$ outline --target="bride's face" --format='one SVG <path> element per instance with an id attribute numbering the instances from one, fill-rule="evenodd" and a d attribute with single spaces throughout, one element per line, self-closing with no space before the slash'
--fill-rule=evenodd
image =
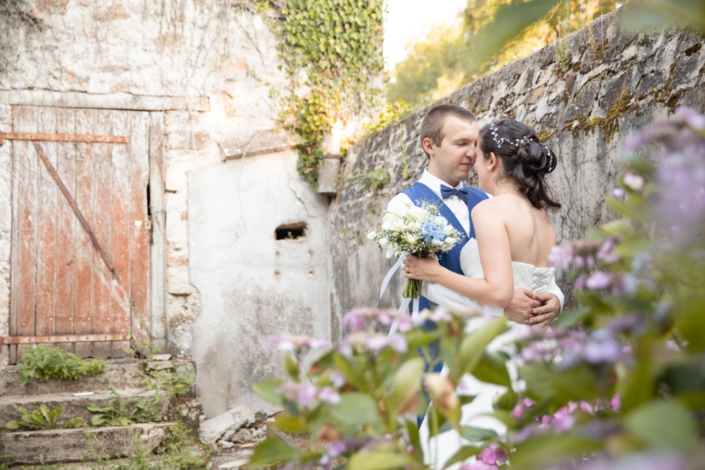
<path id="1" fill-rule="evenodd" d="M 486 157 L 479 144 L 476 149 L 477 158 L 475 162 L 474 169 L 478 176 L 478 188 L 483 191 L 489 194 L 493 194 L 494 186 L 493 172 L 488 167 L 490 161 L 486 159 Z"/>

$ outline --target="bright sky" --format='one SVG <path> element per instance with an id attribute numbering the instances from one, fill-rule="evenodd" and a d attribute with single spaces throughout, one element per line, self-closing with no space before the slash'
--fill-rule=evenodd
<path id="1" fill-rule="evenodd" d="M 433 25 L 447 23 L 453 20 L 456 16 L 467 4 L 467 0 L 388 0 L 388 14 L 385 19 L 384 30 L 384 43 L 385 69 L 390 69 L 398 62 L 406 57 L 405 47 L 409 39 L 416 39 L 425 36 Z"/>

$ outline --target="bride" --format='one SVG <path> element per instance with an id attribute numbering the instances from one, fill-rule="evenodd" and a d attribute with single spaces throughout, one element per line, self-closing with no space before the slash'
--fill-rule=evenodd
<path id="1" fill-rule="evenodd" d="M 486 315 L 503 316 L 503 311 L 509 304 L 515 288 L 531 289 L 535 294 L 546 292 L 554 275 L 554 269 L 548 267 L 548 254 L 557 241 L 555 231 L 545 210 L 561 208 L 560 204 L 552 199 L 544 176 L 556 169 L 557 158 L 549 148 L 541 143 L 534 129 L 524 123 L 511 119 L 504 119 L 483 127 L 480 134 L 475 165 L 479 188 L 494 197 L 480 203 L 472 210 L 471 217 L 477 238 L 469 240 L 460 253 L 463 276 L 442 268 L 434 258 L 417 258 L 410 256 L 404 261 L 406 278 L 423 280 L 423 295 L 431 301 L 448 308 L 465 309 L 470 306 L 478 308 Z M 462 424 L 494 429 L 500 434 L 507 432 L 504 425 L 489 417 L 480 415 L 492 412 L 492 401 L 507 390 L 503 387 L 482 382 L 467 374 L 463 380 L 464 392 L 478 397 L 462 408 Z M 422 443 L 429 443 L 424 452 L 428 463 L 439 469 L 462 445 L 467 444 L 456 431 L 445 432 L 428 441 L 428 420 L 424 420 L 420 430 Z M 491 343 L 488 349 L 511 351 L 505 345 L 528 325 L 509 322 L 509 330 Z M 516 381 L 516 366 L 510 366 L 510 372 Z M 548 326 L 546 322 L 534 324 L 544 328 Z"/>

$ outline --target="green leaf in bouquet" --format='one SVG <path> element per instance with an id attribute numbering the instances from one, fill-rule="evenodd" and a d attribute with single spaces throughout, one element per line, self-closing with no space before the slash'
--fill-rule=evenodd
<path id="1" fill-rule="evenodd" d="M 423 462 L 423 448 L 422 450 L 419 434 L 419 427 L 416 422 L 411 420 L 405 419 L 405 424 L 409 441 L 413 448 L 413 452 L 415 457 L 418 462 Z"/>
<path id="2" fill-rule="evenodd" d="M 400 453 L 394 452 L 390 450 L 375 450 L 373 451 L 355 453 L 350 459 L 348 466 L 348 470 L 390 470 L 404 467 L 410 464 L 411 462 L 408 456 Z"/>
<path id="3" fill-rule="evenodd" d="M 685 406 L 677 401 L 656 400 L 649 402 L 630 412 L 624 419 L 625 426 L 630 433 L 642 441 L 651 448 L 685 450 L 692 448 L 697 444 L 698 436 L 698 431 L 696 423 L 693 417 Z"/>
<path id="4" fill-rule="evenodd" d="M 300 373 L 300 369 L 299 365 L 294 357 L 290 353 L 286 353 L 284 356 L 284 362 L 287 373 L 292 380 L 297 381 L 299 380 Z"/>
<path id="5" fill-rule="evenodd" d="M 246 467 L 252 469 L 257 469 L 269 465 L 280 463 L 299 461 L 303 455 L 301 451 L 292 447 L 277 437 L 269 437 L 264 441 L 258 445 Z"/>
<path id="6" fill-rule="evenodd" d="M 340 354 L 335 354 L 334 359 L 334 363 L 336 368 L 345 378 L 347 382 L 359 390 L 365 392 L 369 392 L 369 386 L 361 373 L 356 372 L 346 358 Z"/>
<path id="7" fill-rule="evenodd" d="M 472 373 L 477 379 L 487 383 L 511 387 L 511 382 L 505 361 L 500 354 L 484 352 L 479 362 L 476 366 Z"/>
<path id="8" fill-rule="evenodd" d="M 424 361 L 419 356 L 406 361 L 402 364 L 394 375 L 392 392 L 389 398 L 390 406 L 398 412 L 402 413 L 412 411 L 409 407 L 413 405 L 417 400 L 417 396 L 420 390 L 424 368 Z"/>
<path id="9" fill-rule="evenodd" d="M 341 394 L 341 401 L 330 408 L 330 414 L 335 424 L 354 426 L 364 425 L 369 424 L 377 427 L 381 422 L 381 418 L 376 403 L 372 397 L 363 393 L 353 392 L 351 393 L 345 393 Z"/>
<path id="10" fill-rule="evenodd" d="M 705 312 L 705 295 L 700 294 L 687 297 L 679 306 L 677 310 L 676 328 L 680 336 L 687 341 L 686 349 L 690 352 L 696 354 L 702 353 L 705 348 L 705 322 L 703 319 L 703 312 Z"/>
<path id="11" fill-rule="evenodd" d="M 572 327 L 576 325 L 584 320 L 590 316 L 591 312 L 591 308 L 581 308 L 579 309 L 571 310 L 561 313 L 556 321 L 556 324 L 561 327 L 568 328 Z"/>
<path id="12" fill-rule="evenodd" d="M 490 440 L 498 439 L 498 435 L 495 430 L 469 426 L 462 426 L 462 436 L 466 439 L 471 442 L 478 442 Z"/>
<path id="13" fill-rule="evenodd" d="M 459 357 L 459 361 L 463 368 L 463 372 L 472 373 L 482 359 L 486 348 L 492 340 L 501 334 L 506 330 L 506 321 L 501 316 L 490 320 L 473 331 L 463 338 L 460 348 Z"/>
<path id="14" fill-rule="evenodd" d="M 457 463 L 461 463 L 473 456 L 477 455 L 481 450 L 479 447 L 471 446 L 463 446 L 449 459 L 444 463 L 443 470 Z"/>
<path id="15" fill-rule="evenodd" d="M 282 405 L 282 396 L 278 391 L 282 384 L 282 380 L 278 379 L 269 379 L 257 383 L 252 386 L 255 393 L 268 402 L 280 406 Z"/>
<path id="16" fill-rule="evenodd" d="M 531 438 L 517 446 L 516 450 L 511 457 L 512 469 L 546 469 L 557 463 L 569 458 L 600 450 L 603 446 L 603 440 L 573 434 L 545 434 Z"/>
<path id="17" fill-rule="evenodd" d="M 295 416 L 288 413 L 280 413 L 275 418 L 275 423 L 277 428 L 288 433 L 296 434 L 308 432 L 308 425 L 306 420 L 300 416 Z"/>
<path id="18" fill-rule="evenodd" d="M 617 386 L 620 394 L 621 402 L 621 410 L 625 413 L 639 406 L 653 397 L 655 385 L 650 368 L 650 360 L 646 359 L 642 359 L 638 364 L 634 371 L 620 380 Z"/>

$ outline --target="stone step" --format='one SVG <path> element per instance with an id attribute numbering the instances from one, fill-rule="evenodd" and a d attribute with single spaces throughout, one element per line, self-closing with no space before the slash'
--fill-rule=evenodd
<path id="1" fill-rule="evenodd" d="M 7 422 L 20 419 L 20 413 L 17 411 L 18 407 L 24 407 L 30 412 L 39 410 L 41 403 L 52 409 L 57 406 L 63 410 L 57 426 L 61 429 L 70 418 L 81 417 L 86 425 L 90 426 L 92 413 L 86 408 L 90 405 L 94 404 L 105 408 L 115 396 L 107 390 L 102 390 L 86 396 L 76 396 L 72 393 L 63 393 L 39 395 L 8 396 L 0 397 L 0 429 L 4 430 Z M 144 399 L 148 405 L 152 404 L 156 395 L 156 391 L 141 389 L 129 389 L 125 390 L 116 390 L 124 404 L 133 398 Z M 172 397 L 160 391 L 161 396 L 156 412 L 165 419 L 172 401 Z"/>
<path id="2" fill-rule="evenodd" d="M 6 366 L 0 370 L 0 396 L 41 395 L 60 393 L 73 393 L 108 390 L 111 383 L 118 389 L 132 389 L 139 388 L 147 376 L 143 372 L 139 362 L 135 360 L 108 362 L 104 372 L 95 376 L 86 375 L 78 380 L 61 380 L 53 379 L 45 382 L 41 382 L 31 378 L 23 388 L 20 384 L 20 371 L 19 366 Z"/>
<path id="3" fill-rule="evenodd" d="M 10 465 L 28 465 L 85 462 L 123 458 L 136 453 L 142 448 L 146 453 L 150 453 L 167 437 L 168 427 L 177 423 L 161 423 L 139 424 L 123 427 L 114 427 L 28 431 L 7 433 L 0 436 L 0 454 L 10 454 Z"/>

